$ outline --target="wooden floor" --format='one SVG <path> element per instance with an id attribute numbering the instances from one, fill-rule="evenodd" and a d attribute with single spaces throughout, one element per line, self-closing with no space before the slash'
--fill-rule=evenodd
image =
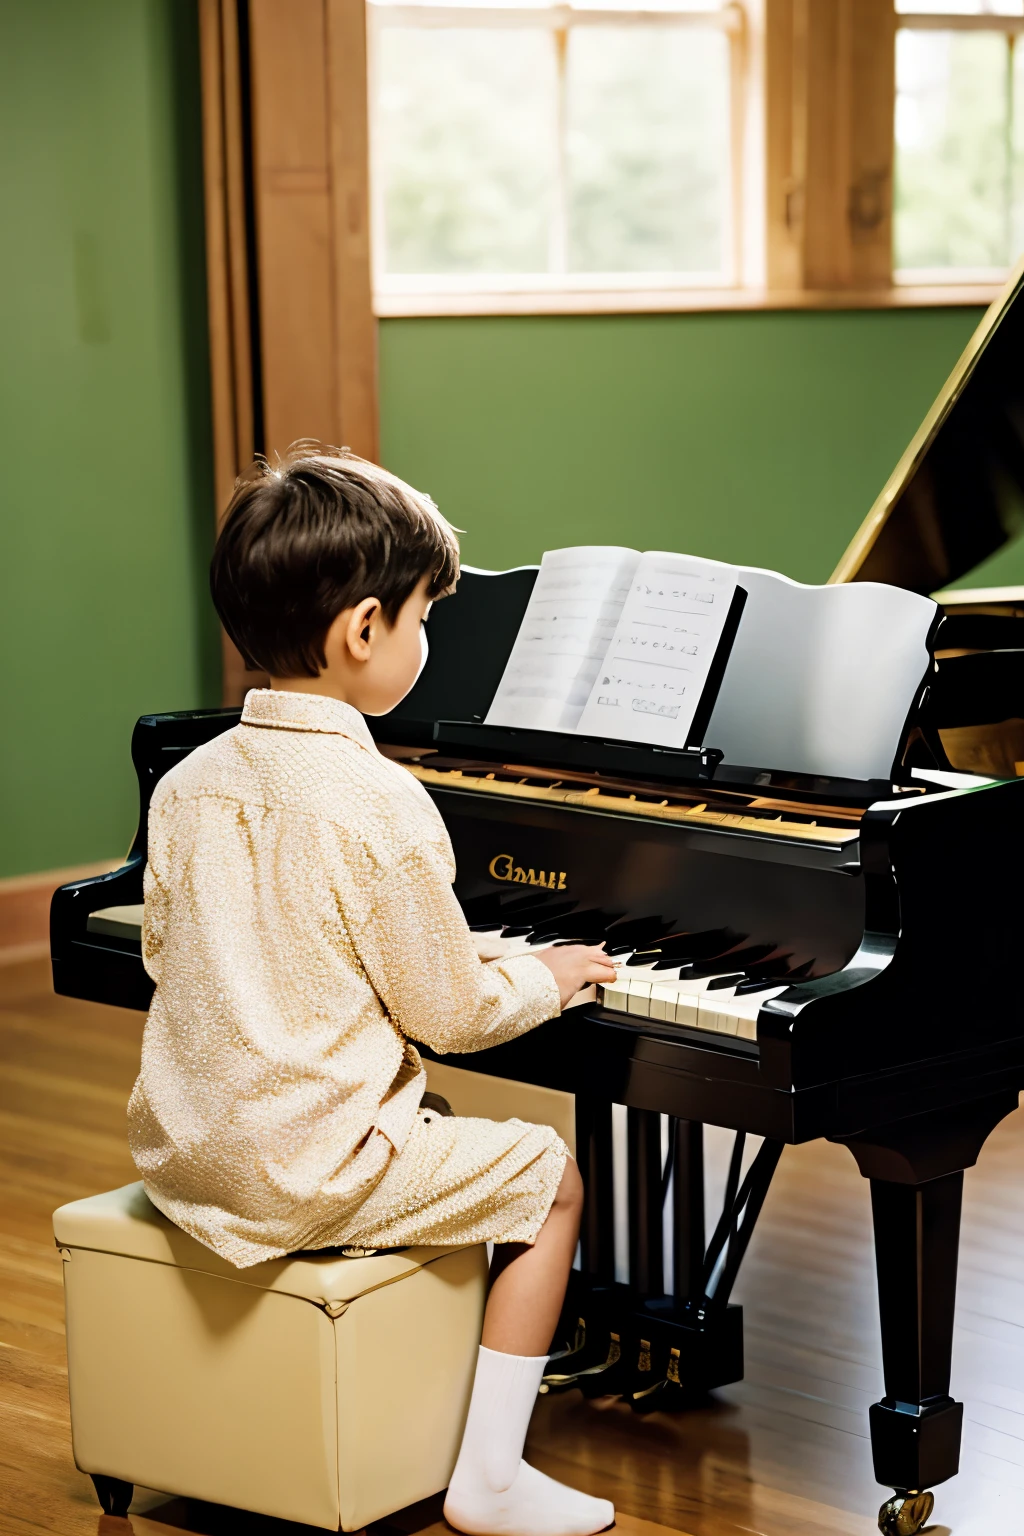
<path id="1" fill-rule="evenodd" d="M 684 1416 L 637 1418 L 616 1401 L 583 1402 L 575 1395 L 541 1401 L 534 1419 L 529 1455 L 543 1470 L 615 1499 L 624 1536 L 692 1535 L 871 1536 L 882 1491 L 872 1482 L 866 1407 L 882 1394 L 867 1189 L 844 1150 L 817 1144 L 786 1151 L 737 1290 L 746 1312 L 747 1374 L 744 1383 L 719 1392 L 711 1406 Z M 89 1481 L 75 1470 L 71 1457 L 64 1366 L 60 1267 L 52 1241 L 49 1213 L 61 1202 L 128 1182 L 135 1176 L 125 1148 L 124 1112 L 138 1057 L 142 1016 L 52 997 L 44 962 L 0 967 L 0 1533 L 128 1536 L 128 1523 L 99 1516 Z M 966 1404 L 961 1476 L 938 1491 L 934 1532 L 968 1536 L 1024 1528 L 1024 1119 L 1019 1112 L 998 1129 L 968 1179 L 953 1390 Z M 153 1493 L 139 1496 L 130 1523 L 137 1536 L 197 1532 L 218 1536 L 299 1536 L 301 1528 L 234 1512 L 190 1505 Z M 395 1532 L 443 1532 L 436 1505 L 389 1521 Z"/>

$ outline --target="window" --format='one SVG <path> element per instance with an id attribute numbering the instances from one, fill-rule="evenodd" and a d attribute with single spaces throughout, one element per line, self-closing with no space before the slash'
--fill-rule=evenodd
<path id="1" fill-rule="evenodd" d="M 859 295 L 858 302 L 928 302 L 940 286 L 972 302 L 989 296 L 1024 247 L 1024 0 L 765 0 L 554 0 L 368 0 L 374 281 L 379 313 L 429 312 L 433 296 L 445 312 L 519 298 L 518 308 L 586 307 L 600 293 L 603 307 L 675 307 L 679 303 L 833 302 L 829 294 Z"/>
<path id="2" fill-rule="evenodd" d="M 894 262 L 898 280 L 917 282 L 1000 278 L 1024 247 L 1024 0 L 949 0 L 944 4 L 898 0 L 895 140 Z"/>
<path id="3" fill-rule="evenodd" d="M 378 294 L 422 290 L 549 289 L 728 285 L 736 280 L 741 130 L 733 89 L 746 37 L 741 7 L 694 0 L 644 0 L 643 10 L 623 3 L 557 4 L 519 3 L 402 4 L 371 0 L 369 10 L 374 253 Z"/>

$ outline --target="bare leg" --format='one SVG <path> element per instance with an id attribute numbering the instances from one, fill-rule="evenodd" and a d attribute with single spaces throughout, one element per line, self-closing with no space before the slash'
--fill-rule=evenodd
<path id="1" fill-rule="evenodd" d="M 577 1165 L 570 1157 L 566 1162 L 560 1186 L 546 1220 L 533 1246 L 514 1244 L 496 1246 L 491 1271 L 491 1282 L 481 1341 L 486 1348 L 511 1355 L 539 1357 L 547 1352 L 558 1321 L 577 1244 L 583 1200 L 583 1184 Z"/>

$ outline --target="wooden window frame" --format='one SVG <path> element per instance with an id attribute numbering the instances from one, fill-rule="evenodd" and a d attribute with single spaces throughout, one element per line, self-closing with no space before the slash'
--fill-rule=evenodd
<path id="1" fill-rule="evenodd" d="M 995 13 L 965 14 L 938 12 L 905 12 L 897 15 L 897 31 L 985 32 L 999 34 L 1016 39 L 1024 38 L 1024 14 L 1016 16 Z M 971 285 L 988 289 L 994 298 L 1001 290 L 1013 267 L 976 271 L 962 270 L 961 278 L 943 278 L 952 290 Z M 936 274 L 926 269 L 893 269 L 892 280 L 895 287 L 925 285 L 936 280 Z"/>
<path id="2" fill-rule="evenodd" d="M 557 102 L 554 114 L 552 156 L 556 169 L 549 244 L 551 261 L 546 272 L 519 274 L 396 275 L 384 271 L 385 223 L 382 191 L 383 175 L 375 172 L 371 153 L 374 241 L 381 258 L 375 263 L 374 298 L 377 315 L 419 313 L 423 305 L 439 304 L 445 313 L 461 313 L 464 305 L 503 303 L 514 295 L 516 303 L 527 307 L 533 297 L 539 307 L 592 303 L 595 295 L 730 292 L 742 285 L 745 196 L 746 125 L 743 109 L 747 53 L 747 11 L 735 0 L 721 6 L 709 0 L 703 9 L 672 9 L 670 2 L 653 11 L 529 0 L 511 5 L 467 5 L 421 0 L 405 4 L 367 0 L 371 103 L 376 91 L 375 72 L 382 35 L 390 28 L 548 31 L 552 36 Z M 728 40 L 730 89 L 729 148 L 730 184 L 726 198 L 725 255 L 722 272 L 589 274 L 570 271 L 567 266 L 568 216 L 564 145 L 568 40 L 572 32 L 596 26 L 641 29 L 652 27 L 721 32 Z"/>
<path id="3" fill-rule="evenodd" d="M 896 13 L 894 0 L 737 0 L 731 8 L 734 278 L 708 285 L 650 281 L 629 273 L 612 283 L 572 276 L 569 282 L 506 279 L 474 283 L 461 279 L 377 281 L 373 297 L 379 317 L 558 314 L 606 314 L 773 309 L 890 308 L 985 305 L 999 294 L 1005 277 L 1000 273 L 980 273 L 955 279 L 894 274 L 892 262 L 892 196 L 894 157 L 895 43 L 900 28 L 1024 32 L 1024 17 Z"/>

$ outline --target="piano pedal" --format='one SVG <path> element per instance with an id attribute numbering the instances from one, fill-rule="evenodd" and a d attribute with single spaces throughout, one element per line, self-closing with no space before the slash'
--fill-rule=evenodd
<path id="1" fill-rule="evenodd" d="M 598 1364 L 572 1371 L 560 1371 L 545 1373 L 539 1390 L 541 1394 L 556 1393 L 578 1388 L 587 1396 L 598 1396 L 618 1392 L 620 1387 L 611 1384 L 609 1375 L 621 1361 L 621 1342 L 618 1334 L 612 1332 L 609 1337 L 608 1351 L 604 1360 Z"/>
<path id="2" fill-rule="evenodd" d="M 678 1412 L 694 1406 L 706 1394 L 685 1389 L 680 1377 L 681 1350 L 673 1345 L 670 1350 L 664 1375 L 650 1385 L 639 1388 L 631 1394 L 630 1405 L 634 1412 L 643 1414 L 659 1411 Z"/>
<path id="3" fill-rule="evenodd" d="M 878 1524 L 882 1536 L 916 1536 L 930 1520 L 934 1506 L 934 1495 L 929 1491 L 910 1491 L 905 1494 L 897 1494 L 884 1503 L 879 1511 Z"/>
<path id="4" fill-rule="evenodd" d="M 548 1357 L 549 1365 L 555 1362 L 565 1362 L 580 1354 L 586 1348 L 586 1325 L 585 1318 L 580 1316 L 577 1320 L 572 1344 L 563 1349 L 550 1351 Z"/>
<path id="5" fill-rule="evenodd" d="M 600 1279 L 579 1271 L 572 1271 L 566 1299 L 541 1388 L 541 1392 L 562 1392 L 576 1388 L 589 1397 L 620 1393 L 626 1388 L 622 1375 L 622 1327 L 635 1310 L 636 1297 L 629 1287 Z"/>
<path id="6" fill-rule="evenodd" d="M 742 1309 L 737 1306 L 707 1310 L 689 1304 L 676 1311 L 673 1297 L 659 1297 L 650 1299 L 631 1321 L 627 1349 L 629 1362 L 628 1379 L 622 1392 L 632 1409 L 639 1414 L 661 1411 L 682 1412 L 702 1402 L 712 1389 L 743 1379 Z"/>

